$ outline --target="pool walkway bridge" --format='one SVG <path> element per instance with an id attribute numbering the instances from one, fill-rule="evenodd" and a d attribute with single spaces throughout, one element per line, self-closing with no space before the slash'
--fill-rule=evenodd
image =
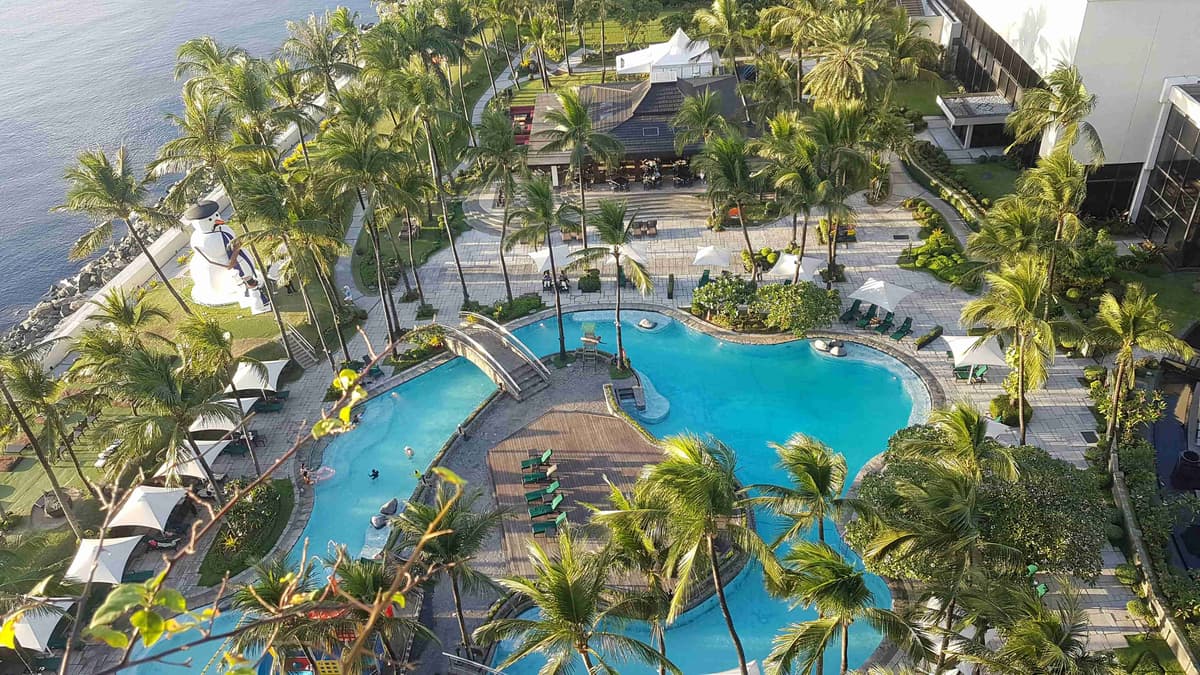
<path id="1" fill-rule="evenodd" d="M 464 311 L 459 314 L 461 321 L 457 326 L 442 324 L 445 331 L 444 338 L 449 351 L 468 360 L 477 366 L 504 391 L 519 401 L 546 386 L 550 379 L 549 371 L 543 362 L 522 342 L 506 328 L 489 318 L 480 314 Z"/>

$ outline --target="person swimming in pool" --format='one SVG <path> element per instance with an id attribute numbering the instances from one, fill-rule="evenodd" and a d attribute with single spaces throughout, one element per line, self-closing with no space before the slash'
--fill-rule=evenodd
<path id="1" fill-rule="evenodd" d="M 369 472 L 369 476 L 372 480 L 376 480 L 379 476 L 380 474 L 377 469 L 372 469 L 370 473 Z"/>
<path id="2" fill-rule="evenodd" d="M 405 446 L 404 451 L 405 455 L 409 458 L 413 458 L 415 453 L 414 449 L 410 446 Z"/>

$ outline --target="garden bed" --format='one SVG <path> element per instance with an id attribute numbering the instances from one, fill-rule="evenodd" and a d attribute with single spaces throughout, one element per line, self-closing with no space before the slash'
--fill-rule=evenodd
<path id="1" fill-rule="evenodd" d="M 231 509 L 200 566 L 198 584 L 207 587 L 219 584 L 227 573 L 231 576 L 251 567 L 271 552 L 289 522 L 295 501 L 291 480 L 277 479 L 263 484 L 245 496 Z M 236 484 L 232 483 L 226 489 L 231 493 Z"/>

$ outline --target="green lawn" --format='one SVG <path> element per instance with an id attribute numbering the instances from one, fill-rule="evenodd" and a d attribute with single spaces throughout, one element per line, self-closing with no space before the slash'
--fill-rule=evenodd
<path id="1" fill-rule="evenodd" d="M 1114 650 L 1117 659 L 1121 666 L 1130 672 L 1145 673 L 1162 673 L 1166 675 L 1173 675 L 1185 673 L 1167 643 L 1160 637 L 1156 635 L 1128 635 L 1125 639 L 1131 646 Z"/>
<path id="2" fill-rule="evenodd" d="M 5 510 L 21 516 L 28 516 L 33 503 L 45 492 L 50 489 L 50 483 L 41 465 L 30 450 L 11 471 L 0 473 L 0 502 Z M 52 455 L 50 463 L 61 486 L 79 489 L 85 495 L 89 494 L 67 456 L 57 461 Z M 81 442 L 75 450 L 86 476 L 94 482 L 101 478 L 102 471 L 93 466 L 100 448 L 91 447 Z"/>
<path id="3" fill-rule="evenodd" d="M 1195 273 L 1168 273 L 1157 277 L 1129 271 L 1118 271 L 1115 276 L 1124 283 L 1135 282 L 1141 283 L 1149 292 L 1158 294 L 1158 303 L 1166 316 L 1172 323 L 1177 334 L 1187 329 L 1200 315 L 1200 295 L 1192 289 L 1198 277 Z"/>
<path id="4" fill-rule="evenodd" d="M 935 101 L 936 95 L 954 90 L 950 83 L 941 79 L 928 81 L 917 80 L 911 81 L 897 82 L 893 89 L 892 96 L 893 103 L 918 111 L 924 115 L 939 115 L 943 113 Z"/>
<path id="5" fill-rule="evenodd" d="M 559 91 L 587 84 L 600 84 L 602 72 L 582 72 L 574 75 L 553 76 L 550 78 L 551 92 Z M 535 79 L 527 83 L 523 83 L 521 91 L 515 91 L 511 104 L 512 106 L 534 105 L 538 95 L 545 92 L 539 79 Z M 615 79 L 610 71 L 608 79 L 611 83 Z"/>
<path id="6" fill-rule="evenodd" d="M 956 165 L 955 167 L 963 172 L 965 179 L 970 186 L 984 197 L 994 202 L 998 199 L 1012 193 L 1019 173 L 1004 164 L 995 162 L 984 164 L 974 164 Z"/>

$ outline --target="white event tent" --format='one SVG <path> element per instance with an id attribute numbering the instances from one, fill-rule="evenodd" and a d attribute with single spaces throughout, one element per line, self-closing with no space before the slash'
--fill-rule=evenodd
<path id="1" fill-rule="evenodd" d="M 281 374 L 288 363 L 287 359 L 260 362 L 266 373 L 264 373 L 249 363 L 240 363 L 232 379 L 232 386 L 226 388 L 226 392 L 255 390 L 260 391 L 278 391 L 278 381 Z"/>

